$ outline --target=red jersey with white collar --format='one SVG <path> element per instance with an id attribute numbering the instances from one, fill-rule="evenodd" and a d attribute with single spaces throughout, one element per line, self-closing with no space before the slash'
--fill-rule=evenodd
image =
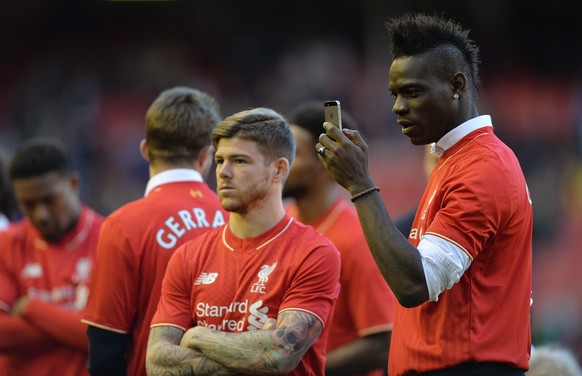
<path id="1" fill-rule="evenodd" d="M 415 308 L 397 307 L 389 361 L 389 375 L 405 375 L 450 367 L 463 362 L 500 362 L 523 370 L 527 370 L 531 345 L 530 328 L 530 301 L 532 281 L 532 209 L 527 186 L 518 161 L 513 152 L 494 135 L 492 127 L 482 127 L 470 133 L 444 152 L 434 170 L 420 204 L 409 238 L 416 247 L 424 233 L 437 236 L 458 245 L 473 261 L 458 283 L 438 296 L 438 301 L 425 303 Z"/>
<path id="2" fill-rule="evenodd" d="M 145 375 L 145 359 L 150 323 L 156 309 L 160 295 L 161 285 L 168 261 L 175 250 L 186 241 L 192 239 L 209 230 L 224 225 L 227 214 L 222 208 L 215 193 L 203 181 L 170 181 L 166 179 L 163 184 L 157 185 L 150 190 L 145 197 L 128 204 L 111 214 L 104 223 L 99 242 L 93 282 L 86 312 L 83 317 L 83 322 L 99 328 L 119 333 L 131 333 L 132 340 L 127 357 L 127 375 Z"/>
<path id="3" fill-rule="evenodd" d="M 291 203 L 286 206 L 287 212 L 303 223 L 309 224 L 332 241 L 340 253 L 342 259 L 340 280 L 341 288 L 331 324 L 327 347 L 328 352 L 365 336 L 391 330 L 394 318 L 394 312 L 397 300 L 381 274 L 370 252 L 363 234 L 355 208 L 342 198 L 338 198 L 323 216 L 312 223 L 306 223 L 300 218 L 298 208 L 295 203 Z M 365 373 L 369 376 L 382 375 L 383 370 Z"/>
<path id="4" fill-rule="evenodd" d="M 307 352 L 291 375 L 320 375 L 324 373 L 326 339 L 328 330 L 326 325 L 339 291 L 340 256 L 332 243 L 312 228 L 299 223 L 286 215 L 277 225 L 257 237 L 242 239 L 235 236 L 227 226 L 207 233 L 187 243 L 176 251 L 170 262 L 163 283 L 162 296 L 151 326 L 174 326 L 184 330 L 198 325 L 229 332 L 240 332 L 260 329 L 267 318 L 276 318 L 280 312 L 287 310 L 302 310 L 315 315 L 324 327 L 324 331 Z"/>
<path id="5" fill-rule="evenodd" d="M 75 376 L 87 374 L 87 351 L 86 326 L 79 321 L 85 308 L 91 274 L 102 217 L 91 209 L 84 207 L 77 225 L 57 243 L 49 243 L 43 240 L 31 223 L 26 219 L 12 224 L 8 230 L 0 235 L 0 311 L 0 347 L 0 351 L 10 354 L 5 375 L 54 375 Z M 8 314 L 18 298 L 25 295 L 30 301 L 20 319 Z"/>

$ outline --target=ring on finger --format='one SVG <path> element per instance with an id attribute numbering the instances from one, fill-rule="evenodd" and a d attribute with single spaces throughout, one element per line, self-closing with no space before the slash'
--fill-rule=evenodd
<path id="1" fill-rule="evenodd" d="M 325 146 L 321 146 L 317 151 L 317 152 L 320 156 L 324 156 L 323 155 L 326 149 Z"/>

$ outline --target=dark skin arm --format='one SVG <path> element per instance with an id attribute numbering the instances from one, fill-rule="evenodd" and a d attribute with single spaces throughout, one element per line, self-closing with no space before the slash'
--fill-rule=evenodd
<path id="1" fill-rule="evenodd" d="M 355 203 L 361 226 L 374 259 L 384 278 L 391 288 L 401 305 L 405 307 L 414 307 L 428 301 L 429 295 L 419 251 L 402 235 L 390 217 L 379 193 L 375 191 L 358 198 Z M 319 139 L 319 143 L 315 145 L 316 150 L 323 146 L 327 149 L 319 158 L 333 178 L 353 195 L 376 185 L 368 172 L 368 147 L 359 132 L 345 129 L 341 131 L 330 123 L 323 123 L 327 134 L 322 134 Z"/>
<path id="2" fill-rule="evenodd" d="M 387 365 L 391 331 L 374 334 L 359 338 L 345 345 L 328 352 L 326 356 L 326 376 L 347 376 L 364 373 L 377 369 L 385 368 Z"/>
<path id="3" fill-rule="evenodd" d="M 89 373 L 93 376 L 97 376 L 101 375 L 108 376 L 122 376 L 126 375 L 126 359 L 125 355 L 128 347 L 131 341 L 131 336 L 128 334 L 117 333 L 92 326 L 88 326 L 87 332 L 87 336 L 89 340 L 89 358 L 88 367 Z"/>

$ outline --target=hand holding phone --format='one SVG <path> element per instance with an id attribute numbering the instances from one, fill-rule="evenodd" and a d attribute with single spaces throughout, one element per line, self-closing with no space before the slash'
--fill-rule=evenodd
<path id="1" fill-rule="evenodd" d="M 324 102 L 325 122 L 329 122 L 333 124 L 341 130 L 342 128 L 340 100 L 333 100 Z"/>

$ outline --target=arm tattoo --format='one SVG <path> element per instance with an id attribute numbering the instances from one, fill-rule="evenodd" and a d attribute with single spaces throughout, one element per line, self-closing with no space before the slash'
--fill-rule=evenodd
<path id="1" fill-rule="evenodd" d="M 179 346 L 180 340 L 183 334 L 182 330 L 168 326 L 160 326 L 151 329 L 148 344 L 146 359 L 146 368 L 148 375 L 178 375 L 182 376 L 201 375 L 232 375 L 232 371 L 209 359 L 201 353 L 194 350 Z"/>
<path id="2" fill-rule="evenodd" d="M 322 323 L 313 315 L 304 311 L 291 310 L 284 312 L 279 316 L 276 329 L 270 330 L 259 330 L 240 333 L 230 333 L 207 329 L 199 331 L 194 335 L 193 340 L 196 348 L 209 358 L 233 370 L 240 372 L 258 374 L 274 374 L 290 372 L 297 366 L 303 356 L 319 336 L 322 330 Z"/>
<path id="3" fill-rule="evenodd" d="M 295 354 L 300 353 L 302 356 L 317 338 L 321 331 L 321 326 L 318 326 L 320 330 L 316 332 L 312 330 L 319 321 L 316 317 L 311 314 L 300 311 L 287 311 L 281 314 L 281 322 L 275 331 L 274 336 L 279 339 L 278 347 L 290 354 Z"/>

